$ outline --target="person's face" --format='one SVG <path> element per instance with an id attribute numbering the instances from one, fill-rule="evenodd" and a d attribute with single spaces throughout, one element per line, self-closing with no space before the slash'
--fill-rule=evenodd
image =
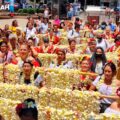
<path id="1" fill-rule="evenodd" d="M 96 54 L 96 59 L 99 59 L 97 58 L 101 59 L 102 55 L 102 50 L 101 49 L 97 49 Z"/>
<path id="2" fill-rule="evenodd" d="M 14 26 L 17 27 L 18 25 L 18 23 L 15 19 L 14 24 Z"/>
<path id="3" fill-rule="evenodd" d="M 5 26 L 5 30 L 9 30 L 9 25 L 7 23 Z"/>
<path id="4" fill-rule="evenodd" d="M 80 30 L 80 28 L 76 28 L 76 31 L 79 32 Z"/>
<path id="5" fill-rule="evenodd" d="M 71 49 L 75 49 L 76 45 L 76 43 L 75 42 L 71 42 L 70 47 Z"/>
<path id="6" fill-rule="evenodd" d="M 59 19 L 59 18 L 56 14 L 55 19 L 55 20 Z"/>
<path id="7" fill-rule="evenodd" d="M 44 46 L 47 47 L 48 47 L 49 43 L 50 42 L 44 42 Z"/>
<path id="8" fill-rule="evenodd" d="M 29 50 L 28 52 L 27 46 L 23 45 L 21 45 L 20 48 L 19 53 L 21 57 L 23 57 L 28 56 Z"/>
<path id="9" fill-rule="evenodd" d="M 56 26 L 54 26 L 54 31 L 58 31 L 58 27 Z"/>
<path id="10" fill-rule="evenodd" d="M 65 26 L 64 23 L 61 23 L 61 27 L 63 28 Z"/>
<path id="11" fill-rule="evenodd" d="M 47 19 L 44 19 L 44 23 L 47 23 Z"/>
<path id="12" fill-rule="evenodd" d="M 112 71 L 110 67 L 111 66 L 106 66 L 104 69 L 104 73 L 105 79 L 110 80 L 112 79 L 113 75 Z"/>
<path id="13" fill-rule="evenodd" d="M 17 35 L 21 35 L 21 31 L 17 29 L 16 32 Z"/>
<path id="14" fill-rule="evenodd" d="M 83 60 L 81 63 L 81 71 L 84 72 L 88 72 L 90 68 L 89 61 L 87 60 Z"/>
<path id="15" fill-rule="evenodd" d="M 71 24 L 69 24 L 68 27 L 70 29 L 72 29 L 73 25 Z"/>
<path id="16" fill-rule="evenodd" d="M 4 52 L 2 53 L 7 52 L 7 45 L 6 44 L 2 44 L 1 47 L 1 52 Z"/>
<path id="17" fill-rule="evenodd" d="M 110 29 L 106 29 L 106 34 L 109 34 L 110 33 Z"/>
<path id="18" fill-rule="evenodd" d="M 58 60 L 62 61 L 66 58 L 65 57 L 64 53 L 60 51 L 59 53 L 58 51 Z"/>
<path id="19" fill-rule="evenodd" d="M 24 63 L 23 68 L 23 72 L 26 74 L 31 73 L 32 67 L 29 63 Z"/>
<path id="20" fill-rule="evenodd" d="M 28 40 L 28 46 L 34 46 L 34 42 L 32 40 Z"/>
<path id="21" fill-rule="evenodd" d="M 96 47 L 96 43 L 93 43 L 89 45 L 90 50 L 93 52 L 95 51 Z"/>
<path id="22" fill-rule="evenodd" d="M 102 54 L 102 50 L 101 49 L 97 49 L 96 52 L 96 54 Z"/>
<path id="23" fill-rule="evenodd" d="M 33 28 L 33 25 L 30 23 L 28 23 L 28 28 L 31 29 Z"/>

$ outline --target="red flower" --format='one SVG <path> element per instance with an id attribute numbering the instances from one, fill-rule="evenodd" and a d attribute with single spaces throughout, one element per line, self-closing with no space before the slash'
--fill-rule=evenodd
<path id="1" fill-rule="evenodd" d="M 111 60 L 106 61 L 109 63 L 113 63 L 113 61 Z"/>
<path id="2" fill-rule="evenodd" d="M 20 113 L 22 109 L 26 107 L 25 104 L 21 103 L 17 105 L 16 110 L 16 111 L 19 116 L 19 112 Z"/>
<path id="3" fill-rule="evenodd" d="M 119 87 L 116 92 L 116 93 L 120 98 L 120 87 Z"/>

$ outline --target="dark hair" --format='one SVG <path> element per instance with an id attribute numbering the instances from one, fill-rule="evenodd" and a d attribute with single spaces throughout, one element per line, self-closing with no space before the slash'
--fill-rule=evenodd
<path id="1" fill-rule="evenodd" d="M 38 120 L 38 112 L 35 101 L 34 99 L 29 98 L 27 99 L 22 103 L 17 105 L 16 110 L 17 113 L 20 118 L 22 118 L 23 116 L 27 116 L 25 117 L 29 116 L 35 119 L 36 120 Z M 29 105 L 28 107 L 29 103 L 32 103 L 33 106 L 29 107 Z"/>
<path id="2" fill-rule="evenodd" d="M 91 67 L 91 71 L 95 72 L 96 65 L 97 61 L 96 57 L 96 53 L 98 49 L 101 49 L 102 53 L 102 57 L 101 58 L 103 66 L 104 66 L 107 60 L 105 54 L 104 50 L 102 49 L 104 48 L 98 47 L 97 47 L 90 60 L 92 64 Z"/>
<path id="3" fill-rule="evenodd" d="M 28 60 L 24 61 L 23 65 L 24 67 L 24 64 L 27 64 L 25 63 L 30 64 L 31 67 L 33 67 L 33 65 L 31 61 Z"/>
<path id="4" fill-rule="evenodd" d="M 12 26 L 15 26 L 16 28 L 15 23 L 16 21 L 17 23 L 17 20 L 13 20 L 12 22 Z"/>
<path id="5" fill-rule="evenodd" d="M 116 43 L 118 41 L 120 41 L 120 35 L 119 35 L 115 38 L 114 43 Z"/>
<path id="6" fill-rule="evenodd" d="M 43 37 L 43 42 L 45 43 L 49 43 L 49 38 L 47 37 Z"/>
<path id="7" fill-rule="evenodd" d="M 90 61 L 90 58 L 88 56 L 84 56 L 81 61 L 81 62 L 85 60 Z"/>
<path id="8" fill-rule="evenodd" d="M 4 43 L 7 47 L 8 46 L 7 42 L 3 41 L 1 43 L 0 41 L 0 45 L 1 47 Z"/>
<path id="9" fill-rule="evenodd" d="M 47 23 L 49 23 L 49 19 L 44 17 L 43 19 L 47 21 Z"/>
<path id="10" fill-rule="evenodd" d="M 75 21 L 79 21 L 80 20 L 77 16 L 75 20 Z"/>
<path id="11" fill-rule="evenodd" d="M 116 71 L 117 72 L 115 64 L 112 62 L 107 62 L 104 67 L 103 70 L 104 72 L 105 67 L 108 66 L 111 68 L 113 75 L 113 76 L 116 75 Z"/>
<path id="12" fill-rule="evenodd" d="M 75 29 L 80 28 L 80 26 L 81 25 L 77 24 L 75 25 Z"/>
<path id="13" fill-rule="evenodd" d="M 69 44 L 70 46 L 72 42 L 76 43 L 77 42 L 73 39 L 71 40 L 69 40 Z"/>
<path id="14" fill-rule="evenodd" d="M 62 25 L 61 27 L 62 23 L 65 27 L 65 23 L 63 22 L 61 22 L 60 25 L 60 29 L 62 29 Z"/>

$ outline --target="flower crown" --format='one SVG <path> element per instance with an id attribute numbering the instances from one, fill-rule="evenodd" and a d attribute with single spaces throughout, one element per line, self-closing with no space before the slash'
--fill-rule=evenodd
<path id="1" fill-rule="evenodd" d="M 32 101 L 30 102 L 24 101 L 26 102 L 21 103 L 17 105 L 16 110 L 16 111 L 19 116 L 19 112 L 20 113 L 22 109 L 24 109 L 29 108 L 27 109 L 32 108 L 34 108 L 32 109 L 36 108 L 36 104 L 33 102 Z"/>
<path id="2" fill-rule="evenodd" d="M 120 98 L 120 87 L 119 87 L 116 92 L 117 96 L 119 96 Z"/>

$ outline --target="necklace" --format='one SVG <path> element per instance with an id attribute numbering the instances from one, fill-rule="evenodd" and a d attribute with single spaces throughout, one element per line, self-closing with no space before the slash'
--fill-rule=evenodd
<path id="1" fill-rule="evenodd" d="M 33 69 L 30 75 L 30 81 L 31 85 L 34 85 L 34 73 L 35 73 Z M 23 73 L 20 80 L 20 84 L 25 84 L 25 74 Z"/>

